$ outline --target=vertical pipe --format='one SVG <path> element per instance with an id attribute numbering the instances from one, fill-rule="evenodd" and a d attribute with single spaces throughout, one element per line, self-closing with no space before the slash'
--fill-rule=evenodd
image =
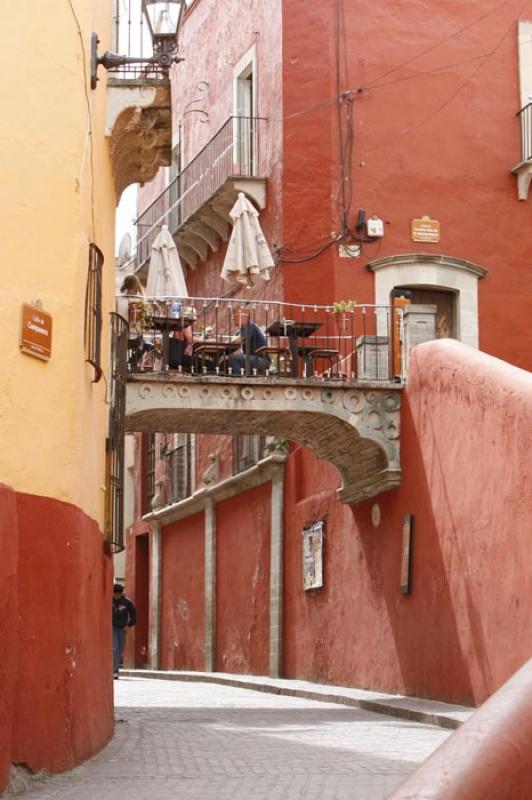
<path id="1" fill-rule="evenodd" d="M 215 646 L 216 638 L 216 518 L 215 505 L 213 501 L 209 501 L 205 507 L 204 580 L 205 614 L 205 671 L 214 672 L 216 668 L 216 650 Z"/>
<path id="2" fill-rule="evenodd" d="M 271 507 L 270 558 L 270 630 L 269 653 L 269 675 L 273 678 L 280 677 L 282 672 L 282 607 L 283 585 L 283 523 L 284 501 L 284 470 L 282 467 L 272 480 Z"/>
<path id="3" fill-rule="evenodd" d="M 149 652 L 150 668 L 156 670 L 159 668 L 160 656 L 160 630 L 161 608 L 161 573 L 162 565 L 161 561 L 162 551 L 162 534 L 160 525 L 155 524 L 152 529 L 150 555 L 150 593 L 149 602 L 150 606 L 149 623 Z"/>

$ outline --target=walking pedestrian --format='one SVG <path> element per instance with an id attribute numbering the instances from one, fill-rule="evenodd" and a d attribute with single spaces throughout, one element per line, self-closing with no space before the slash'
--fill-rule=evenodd
<path id="1" fill-rule="evenodd" d="M 136 621 L 136 611 L 132 602 L 124 594 L 124 587 L 119 583 L 115 583 L 113 587 L 112 617 L 113 639 L 113 675 L 114 679 L 119 679 L 119 669 L 122 661 L 122 657 L 124 649 L 127 628 L 135 625 Z"/>

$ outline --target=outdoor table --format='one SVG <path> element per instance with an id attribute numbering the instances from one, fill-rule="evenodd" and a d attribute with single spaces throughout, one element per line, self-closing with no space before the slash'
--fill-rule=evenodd
<path id="1" fill-rule="evenodd" d="M 170 332 L 182 329 L 183 325 L 183 320 L 179 318 L 163 316 L 152 316 L 147 318 L 146 323 L 146 328 L 162 332 L 162 349 L 161 353 L 162 369 L 166 371 L 169 369 L 169 344 Z"/>
<path id="2" fill-rule="evenodd" d="M 215 371 L 219 372 L 220 365 L 227 356 L 235 352 L 241 348 L 240 342 L 229 341 L 209 340 L 200 340 L 194 342 L 193 348 L 194 358 L 203 361 L 206 357 L 213 362 Z"/>
<path id="3" fill-rule="evenodd" d="M 298 354 L 303 359 L 304 365 L 304 376 L 309 378 L 314 376 L 315 364 L 315 360 L 324 360 L 329 362 L 330 366 L 330 373 L 332 373 L 333 365 L 338 362 L 339 354 L 339 350 L 320 346 L 315 343 L 314 344 L 298 345 Z"/>
<path id="4" fill-rule="evenodd" d="M 267 333 L 271 336 L 277 337 L 286 336 L 288 340 L 291 359 L 291 377 L 298 378 L 298 359 L 299 353 L 298 340 L 306 339 L 313 335 L 322 326 L 323 322 L 315 321 L 275 320 L 267 329 Z"/>

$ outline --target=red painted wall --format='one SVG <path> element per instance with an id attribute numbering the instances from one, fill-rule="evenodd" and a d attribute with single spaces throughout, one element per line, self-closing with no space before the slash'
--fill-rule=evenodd
<path id="1" fill-rule="evenodd" d="M 2 555 L 0 562 L 0 793 L 5 786 L 11 761 L 13 716 L 15 705 L 15 690 L 18 658 L 17 629 L 12 623 L 17 614 L 18 552 L 18 524 L 15 493 L 8 486 L 0 485 L 0 551 Z"/>
<path id="2" fill-rule="evenodd" d="M 128 629 L 123 661 L 126 667 L 144 666 L 149 658 L 149 597 L 150 587 L 149 564 L 151 548 L 151 534 L 149 526 L 138 519 L 125 533 L 126 553 L 126 580 L 125 585 L 126 595 L 131 599 L 135 606 L 137 614 L 137 624 L 133 627 Z M 137 514 L 141 512 L 145 491 L 144 470 L 138 469 L 135 487 L 135 506 Z M 142 438 L 139 434 L 137 438 L 137 456 L 143 452 Z"/>
<path id="3" fill-rule="evenodd" d="M 113 731 L 110 606 L 111 602 L 112 560 L 103 554 L 102 537 L 95 523 L 73 506 L 47 498 L 15 493 L 2 486 L 0 509 L 0 536 L 3 556 L 0 577 L 2 611 L 0 625 L 1 634 L 0 683 L 0 788 L 4 786 L 10 762 L 26 764 L 32 770 L 63 771 L 91 756 L 107 743 Z M 3 631 L 5 620 L 18 619 L 17 625 Z"/>
<path id="4" fill-rule="evenodd" d="M 287 495 L 287 519 L 285 593 L 285 670 L 287 675 L 479 704 L 528 658 L 532 626 L 528 611 L 532 570 L 528 557 L 532 496 L 529 491 L 532 395 L 532 377 L 525 372 L 447 339 L 421 346 L 414 351 L 402 422 L 403 487 L 350 509 L 339 505 L 326 491 L 300 504 L 293 495 Z M 301 589 L 300 528 L 315 518 L 326 518 L 325 588 L 312 596 Z M 400 595 L 401 527 L 404 514 L 415 514 L 414 584 L 411 596 Z M 375 500 L 381 508 L 382 520 L 378 529 L 371 526 L 370 511 Z M 316 477 L 315 491 L 329 483 Z"/>
<path id="5" fill-rule="evenodd" d="M 204 515 L 200 513 L 183 521 L 165 527 L 162 539 L 162 600 L 161 609 L 160 668 L 165 669 L 183 669 L 204 671 L 205 667 L 204 628 L 205 612 L 204 578 Z"/>
<path id="6" fill-rule="evenodd" d="M 149 665 L 149 611 L 150 581 L 150 533 L 143 533 L 136 536 L 134 540 L 135 544 L 135 561 L 134 590 L 133 594 L 136 613 L 136 623 L 134 627 L 134 666 L 142 669 Z M 132 638 L 132 630 L 131 627 L 128 631 L 128 638 Z"/>
<path id="7" fill-rule="evenodd" d="M 216 505 L 217 569 L 216 598 L 217 613 L 216 636 L 216 669 L 223 672 L 268 674 L 269 643 L 269 589 L 270 571 L 269 567 L 271 486 L 265 484 Z"/>
<path id="8" fill-rule="evenodd" d="M 340 92 L 361 87 L 363 92 L 351 94 L 354 138 L 352 168 L 347 170 L 353 191 L 348 224 L 353 229 L 359 207 L 385 220 L 385 238 L 365 245 L 360 259 L 339 258 L 336 244 L 318 258 L 301 264 L 284 264 L 282 268 L 286 298 L 310 302 L 349 298 L 372 303 L 374 278 L 364 265 L 377 258 L 404 253 L 445 254 L 477 263 L 490 271 L 479 283 L 480 348 L 524 368 L 532 368 L 532 334 L 528 322 L 531 285 L 526 231 L 530 215 L 530 203 L 517 200 L 516 177 L 509 172 L 520 160 L 519 104 L 516 19 L 531 19 L 532 3 L 486 4 L 485 0 L 459 4 L 443 0 L 380 0 L 374 3 L 344 2 L 345 19 L 340 18 Z M 283 0 L 283 112 L 285 119 L 283 146 L 283 243 L 301 256 L 314 253 L 342 228 L 337 93 L 337 3 L 332 0 L 312 7 L 304 0 Z M 425 214 L 441 221 L 441 241 L 437 245 L 410 241 L 410 220 Z M 345 121 L 346 99 L 341 112 Z"/>

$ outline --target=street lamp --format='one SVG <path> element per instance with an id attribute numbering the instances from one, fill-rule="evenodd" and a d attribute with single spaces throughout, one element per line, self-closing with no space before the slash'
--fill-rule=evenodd
<path id="1" fill-rule="evenodd" d="M 153 50 L 153 56 L 148 58 L 123 56 L 107 50 L 102 56 L 98 56 L 97 48 L 99 41 L 96 33 L 92 33 L 91 46 L 91 89 L 95 89 L 98 81 L 97 69 L 100 64 L 107 70 L 114 69 L 127 64 L 140 64 L 144 63 L 158 66 L 166 75 L 172 63 L 177 63 L 183 60 L 177 53 L 179 32 L 183 14 L 186 6 L 186 0 L 142 0 L 142 11 L 146 19 L 152 40 Z"/>

